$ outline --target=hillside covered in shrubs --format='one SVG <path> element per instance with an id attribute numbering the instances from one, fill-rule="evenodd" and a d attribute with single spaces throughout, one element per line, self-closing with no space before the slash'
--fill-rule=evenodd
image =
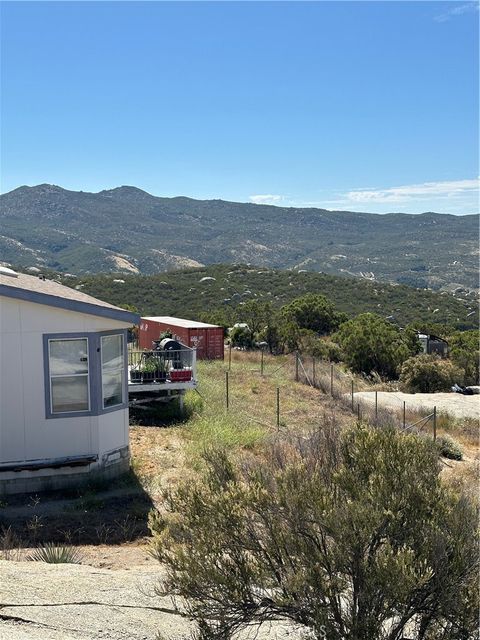
<path id="1" fill-rule="evenodd" d="M 351 317 L 360 313 L 373 312 L 401 326 L 414 322 L 448 324 L 455 329 L 470 329 L 478 327 L 478 309 L 475 297 L 464 293 L 456 296 L 402 285 L 394 285 L 306 271 L 294 271 L 226 265 L 213 265 L 209 267 L 168 272 L 152 276 L 102 274 L 77 277 L 54 274 L 66 285 L 80 288 L 84 292 L 116 305 L 132 305 L 143 315 L 169 315 L 197 319 L 212 319 L 221 324 L 229 324 L 240 312 L 240 308 L 252 300 L 271 302 L 273 308 L 279 308 L 297 298 L 309 293 L 322 294 L 335 304 L 338 310 Z"/>

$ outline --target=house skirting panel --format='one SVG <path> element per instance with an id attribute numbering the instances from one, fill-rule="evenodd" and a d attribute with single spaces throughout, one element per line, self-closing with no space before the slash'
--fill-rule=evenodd
<path id="1" fill-rule="evenodd" d="M 65 489 L 79 488 L 97 480 L 103 481 L 115 478 L 129 471 L 130 458 L 128 446 L 104 454 L 99 461 L 81 466 L 52 466 L 32 471 L 26 470 L 0 472 L 0 496 L 58 491 Z"/>

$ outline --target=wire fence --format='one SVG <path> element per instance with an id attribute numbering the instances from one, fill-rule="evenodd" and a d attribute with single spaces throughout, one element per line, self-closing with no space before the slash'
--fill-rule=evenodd
<path id="1" fill-rule="evenodd" d="M 416 407 L 408 406 L 406 401 L 390 391 L 388 395 L 396 397 L 400 405 L 397 409 L 389 405 L 382 406 L 377 390 L 373 392 L 370 400 L 358 396 L 359 392 L 369 390 L 367 384 L 355 377 L 346 373 L 336 364 L 313 357 L 307 357 L 297 352 L 294 354 L 295 364 L 295 380 L 300 383 L 307 384 L 334 398 L 356 415 L 357 419 L 366 421 L 376 426 L 391 426 L 406 431 L 421 433 L 430 432 L 435 441 L 437 436 L 437 410 L 436 406 L 428 415 L 421 415 L 422 411 Z"/>
<path id="2" fill-rule="evenodd" d="M 406 432 L 429 434 L 436 440 L 437 436 L 437 407 L 427 414 L 416 406 L 408 406 L 407 402 L 393 392 L 389 392 L 389 397 L 393 396 L 399 401 L 398 409 L 389 404 L 382 405 L 378 392 L 371 390 L 371 384 L 346 372 L 337 364 L 314 357 L 304 355 L 297 352 L 289 355 L 279 366 L 277 357 L 267 356 L 262 352 L 250 352 L 246 358 L 243 353 L 242 365 L 251 364 L 248 371 L 273 378 L 283 369 L 292 381 L 307 385 L 332 398 L 359 421 L 364 421 L 379 427 L 393 427 Z M 226 368 L 225 375 L 225 408 L 230 409 L 230 395 L 235 369 L 236 359 L 232 355 L 232 349 L 228 349 L 225 355 Z M 282 392 L 280 387 L 276 387 L 275 404 L 276 410 L 275 419 L 276 429 L 280 428 L 282 412 Z M 362 391 L 371 391 L 371 396 L 367 400 L 357 394 Z"/>

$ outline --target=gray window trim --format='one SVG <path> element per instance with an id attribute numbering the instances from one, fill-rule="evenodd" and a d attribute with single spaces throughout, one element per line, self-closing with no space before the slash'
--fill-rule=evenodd
<path id="1" fill-rule="evenodd" d="M 127 329 L 118 329 L 109 331 L 43 334 L 43 341 L 44 390 L 45 404 L 45 418 L 52 419 L 76 417 L 97 416 L 125 409 L 128 405 L 128 369 L 127 346 Z M 51 409 L 50 376 L 49 349 L 49 340 L 62 339 L 70 339 L 73 338 L 88 338 L 89 389 L 90 407 L 89 411 L 53 413 Z M 102 377 L 101 348 L 101 336 L 123 334 L 124 356 L 124 403 L 103 409 Z"/>

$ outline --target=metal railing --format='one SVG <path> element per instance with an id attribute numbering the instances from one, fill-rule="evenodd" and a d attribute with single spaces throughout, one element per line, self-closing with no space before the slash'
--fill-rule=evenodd
<path id="1" fill-rule="evenodd" d="M 196 380 L 196 350 L 186 347 L 180 350 L 170 350 L 166 351 L 158 350 L 128 350 L 128 358 L 129 384 L 167 383 L 178 382 L 188 382 Z"/>

